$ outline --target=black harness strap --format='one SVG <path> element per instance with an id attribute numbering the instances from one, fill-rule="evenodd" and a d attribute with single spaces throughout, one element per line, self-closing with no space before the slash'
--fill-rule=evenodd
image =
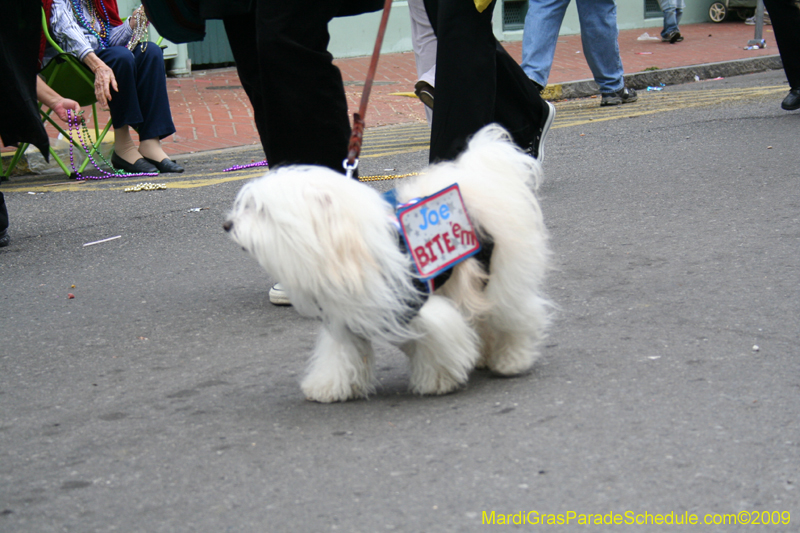
<path id="1" fill-rule="evenodd" d="M 414 275 L 412 282 L 417 291 L 418 297 L 407 300 L 408 310 L 401 318 L 401 321 L 406 324 L 410 323 L 417 315 L 431 293 L 427 283 Z M 488 274 L 490 271 L 491 258 L 494 248 L 494 242 L 489 238 L 485 238 L 481 243 L 481 249 L 473 256 L 481 265 Z M 451 277 L 453 270 L 454 269 L 450 268 L 432 279 L 432 283 L 434 291 L 442 287 Z M 401 251 L 405 254 L 410 254 L 402 234 L 398 233 L 398 245 Z"/>

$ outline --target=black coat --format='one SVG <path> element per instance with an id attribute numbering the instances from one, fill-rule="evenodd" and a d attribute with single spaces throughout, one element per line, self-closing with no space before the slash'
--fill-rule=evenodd
<path id="1" fill-rule="evenodd" d="M 49 155 L 49 141 L 39 114 L 36 92 L 36 77 L 38 69 L 38 56 L 41 31 L 41 8 L 39 3 L 28 0 L 12 1 L 2 1 L 4 17 L 4 26 L 0 34 L 0 116 L 0 136 L 5 145 L 27 142 L 36 145 L 46 159 Z"/>
<path id="2" fill-rule="evenodd" d="M 255 0 L 199 0 L 199 10 L 201 18 L 206 19 L 221 19 L 233 15 L 250 13 L 254 9 Z M 384 4 L 384 0 L 345 0 L 341 10 L 337 16 L 342 17 L 377 11 L 381 9 Z M 278 0 L 281 1 L 295 1 L 293 0 Z"/>
<path id="3" fill-rule="evenodd" d="M 221 19 L 248 14 L 254 12 L 256 0 L 141 0 L 144 6 L 149 19 L 161 35 L 175 43 L 182 43 L 202 40 L 205 35 L 205 20 L 212 19 Z M 341 8 L 336 17 L 350 16 L 380 10 L 384 4 L 384 0 L 342 0 Z M 274 0 L 278 1 L 297 1 L 295 0 Z M 23 0 L 28 2 L 33 0 Z"/>

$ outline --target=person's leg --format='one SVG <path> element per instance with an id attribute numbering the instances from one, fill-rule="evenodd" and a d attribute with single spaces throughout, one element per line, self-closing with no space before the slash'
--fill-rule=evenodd
<path id="1" fill-rule="evenodd" d="M 791 0 L 764 0 L 765 6 L 771 17 L 774 34 L 787 79 L 791 88 L 800 90 L 800 30 L 800 8 Z"/>
<path id="2" fill-rule="evenodd" d="M 408 0 L 408 4 L 411 21 L 411 26 L 412 44 L 415 56 L 418 79 L 425 81 L 434 86 L 435 78 L 429 73 L 435 73 L 437 40 L 426 11 L 423 0 Z"/>
<path id="3" fill-rule="evenodd" d="M 114 128 L 121 128 L 126 125 L 137 126 L 141 123 L 143 119 L 136 91 L 136 65 L 132 54 L 125 47 L 115 46 L 97 51 L 97 56 L 113 70 L 118 87 L 118 92 L 111 90 L 111 97 L 108 102 Z"/>
<path id="4" fill-rule="evenodd" d="M 496 41 L 492 32 L 491 19 L 494 2 L 481 13 L 477 12 L 473 2 L 460 0 L 426 0 L 425 4 L 437 37 L 436 105 L 434 109 L 430 148 L 430 162 L 454 159 L 466 146 L 468 138 L 484 126 L 494 121 L 497 82 L 496 75 Z"/>
<path id="5" fill-rule="evenodd" d="M 677 10 L 677 0 L 658 0 L 663 14 L 663 29 L 661 33 L 662 40 L 669 40 L 678 29 Z"/>
<path id="6" fill-rule="evenodd" d="M 547 84 L 554 57 L 558 36 L 568 4 L 570 0 L 529 0 L 527 13 L 524 22 L 522 56 L 522 68 L 527 76 L 543 88 Z"/>
<path id="7" fill-rule="evenodd" d="M 97 51 L 97 56 L 113 70 L 118 87 L 117 93 L 112 90 L 112 96 L 108 102 L 115 134 L 115 145 L 112 163 L 115 167 L 128 171 L 133 171 L 131 166 L 142 158 L 130 134 L 129 126 L 137 127 L 142 121 L 142 115 L 136 91 L 136 65 L 132 54 L 124 47 L 116 46 Z"/>
<path id="8" fill-rule="evenodd" d="M 601 93 L 614 93 L 624 88 L 624 72 L 619 50 L 616 5 L 614 0 L 576 0 L 579 17 L 584 55 L 598 85 Z"/>
<path id="9" fill-rule="evenodd" d="M 328 23 L 338 12 L 341 2 L 334 0 L 316 0 L 309 2 L 276 2 L 272 0 L 256 0 L 257 50 L 266 122 L 273 133 L 265 149 L 270 166 L 294 163 L 322 165 L 343 173 L 342 163 L 346 156 L 351 131 L 346 98 L 340 71 L 333 63 L 333 57 L 327 50 L 329 40 Z"/>
<path id="10" fill-rule="evenodd" d="M 417 73 L 417 81 L 415 85 L 415 92 L 425 105 L 425 109 L 428 123 L 432 124 L 432 111 L 434 96 L 437 40 L 424 6 L 423 0 L 408 0 L 411 23 L 412 44 L 415 56 L 415 61 Z"/>
<path id="11" fill-rule="evenodd" d="M 129 125 L 124 125 L 114 129 L 114 152 L 116 156 L 128 163 L 133 164 L 137 161 L 142 158 L 142 154 L 140 153 L 131 136 Z"/>
<path id="12" fill-rule="evenodd" d="M 7 230 L 9 223 L 8 214 L 3 193 L 0 191 L 0 247 L 4 247 L 8 245 L 10 241 Z"/>
<path id="13" fill-rule="evenodd" d="M 676 26 L 678 31 L 680 31 L 680 27 L 679 27 L 683 12 L 685 8 L 685 0 L 677 0 L 676 5 L 676 9 L 675 13 L 676 19 Z"/>
<path id="14" fill-rule="evenodd" d="M 153 43 L 148 43 L 146 47 L 140 44 L 132 52 L 121 46 L 110 47 L 97 52 L 98 56 L 113 70 L 118 86 L 118 92 L 112 92 L 109 107 L 115 132 L 115 150 L 111 161 L 114 166 L 129 172 L 156 172 L 156 166 L 141 160 L 142 156 L 158 163 L 168 158 L 161 148 L 160 139 L 175 132 L 170 110 L 166 87 L 166 74 L 161 49 Z M 139 134 L 140 146 L 136 149 L 127 126 L 133 127 Z M 179 167 L 167 171 L 183 171 Z M 151 142 L 142 144 L 145 139 Z"/>
<path id="15" fill-rule="evenodd" d="M 141 117 L 141 122 L 130 124 L 137 130 L 139 137 L 138 153 L 161 172 L 183 172 L 182 168 L 171 161 L 161 146 L 160 140 L 176 132 L 171 113 L 167 91 L 165 65 L 161 48 L 151 42 L 138 44 L 130 54 L 133 61 L 134 90 L 130 91 L 135 97 Z M 127 59 L 120 62 L 120 68 L 128 73 L 129 65 Z M 115 143 L 115 152 L 120 155 Z"/>
<path id="16" fill-rule="evenodd" d="M 516 62 L 497 41 L 496 44 L 497 82 L 497 94 L 493 121 L 497 122 L 507 129 L 516 143 L 524 150 L 542 162 L 544 156 L 544 138 L 555 116 L 555 107 L 543 100 L 539 89 Z"/>
<path id="17" fill-rule="evenodd" d="M 263 101 L 265 97 L 262 85 L 258 63 L 256 32 L 255 18 L 254 13 L 225 18 L 223 22 L 236 65 L 240 80 L 253 108 L 254 120 L 266 155 L 269 136 L 265 115 L 266 111 Z"/>
<path id="18" fill-rule="evenodd" d="M 136 95 L 142 115 L 142 122 L 136 126 L 140 140 L 153 139 L 159 140 L 173 134 L 176 130 L 172 119 L 167 90 L 165 65 L 161 48 L 153 43 L 147 43 L 147 47 L 139 43 L 132 53 L 135 65 L 136 87 Z"/>

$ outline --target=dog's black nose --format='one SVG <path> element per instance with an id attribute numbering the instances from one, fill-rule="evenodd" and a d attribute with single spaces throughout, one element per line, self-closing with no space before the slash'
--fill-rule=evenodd
<path id="1" fill-rule="evenodd" d="M 223 227 L 226 232 L 230 232 L 233 226 L 233 222 L 230 220 L 224 222 Z"/>

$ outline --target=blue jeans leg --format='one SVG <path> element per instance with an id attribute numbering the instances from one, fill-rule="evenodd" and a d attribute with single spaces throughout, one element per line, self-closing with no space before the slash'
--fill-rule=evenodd
<path id="1" fill-rule="evenodd" d="M 660 7 L 663 13 L 664 25 L 661 34 L 662 38 L 668 37 L 672 32 L 679 31 L 679 25 L 683 10 L 685 6 L 684 0 L 659 0 Z"/>
<path id="2" fill-rule="evenodd" d="M 601 93 L 611 93 L 624 88 L 624 72 L 619 50 L 616 5 L 614 0 L 576 0 L 581 30 L 581 36 L 584 54 Z"/>
<path id="3" fill-rule="evenodd" d="M 529 5 L 524 24 L 522 54 L 522 67 L 525 73 L 529 78 L 543 87 L 547 84 L 554 57 L 559 32 L 568 5 L 570 0 L 529 0 Z"/>

